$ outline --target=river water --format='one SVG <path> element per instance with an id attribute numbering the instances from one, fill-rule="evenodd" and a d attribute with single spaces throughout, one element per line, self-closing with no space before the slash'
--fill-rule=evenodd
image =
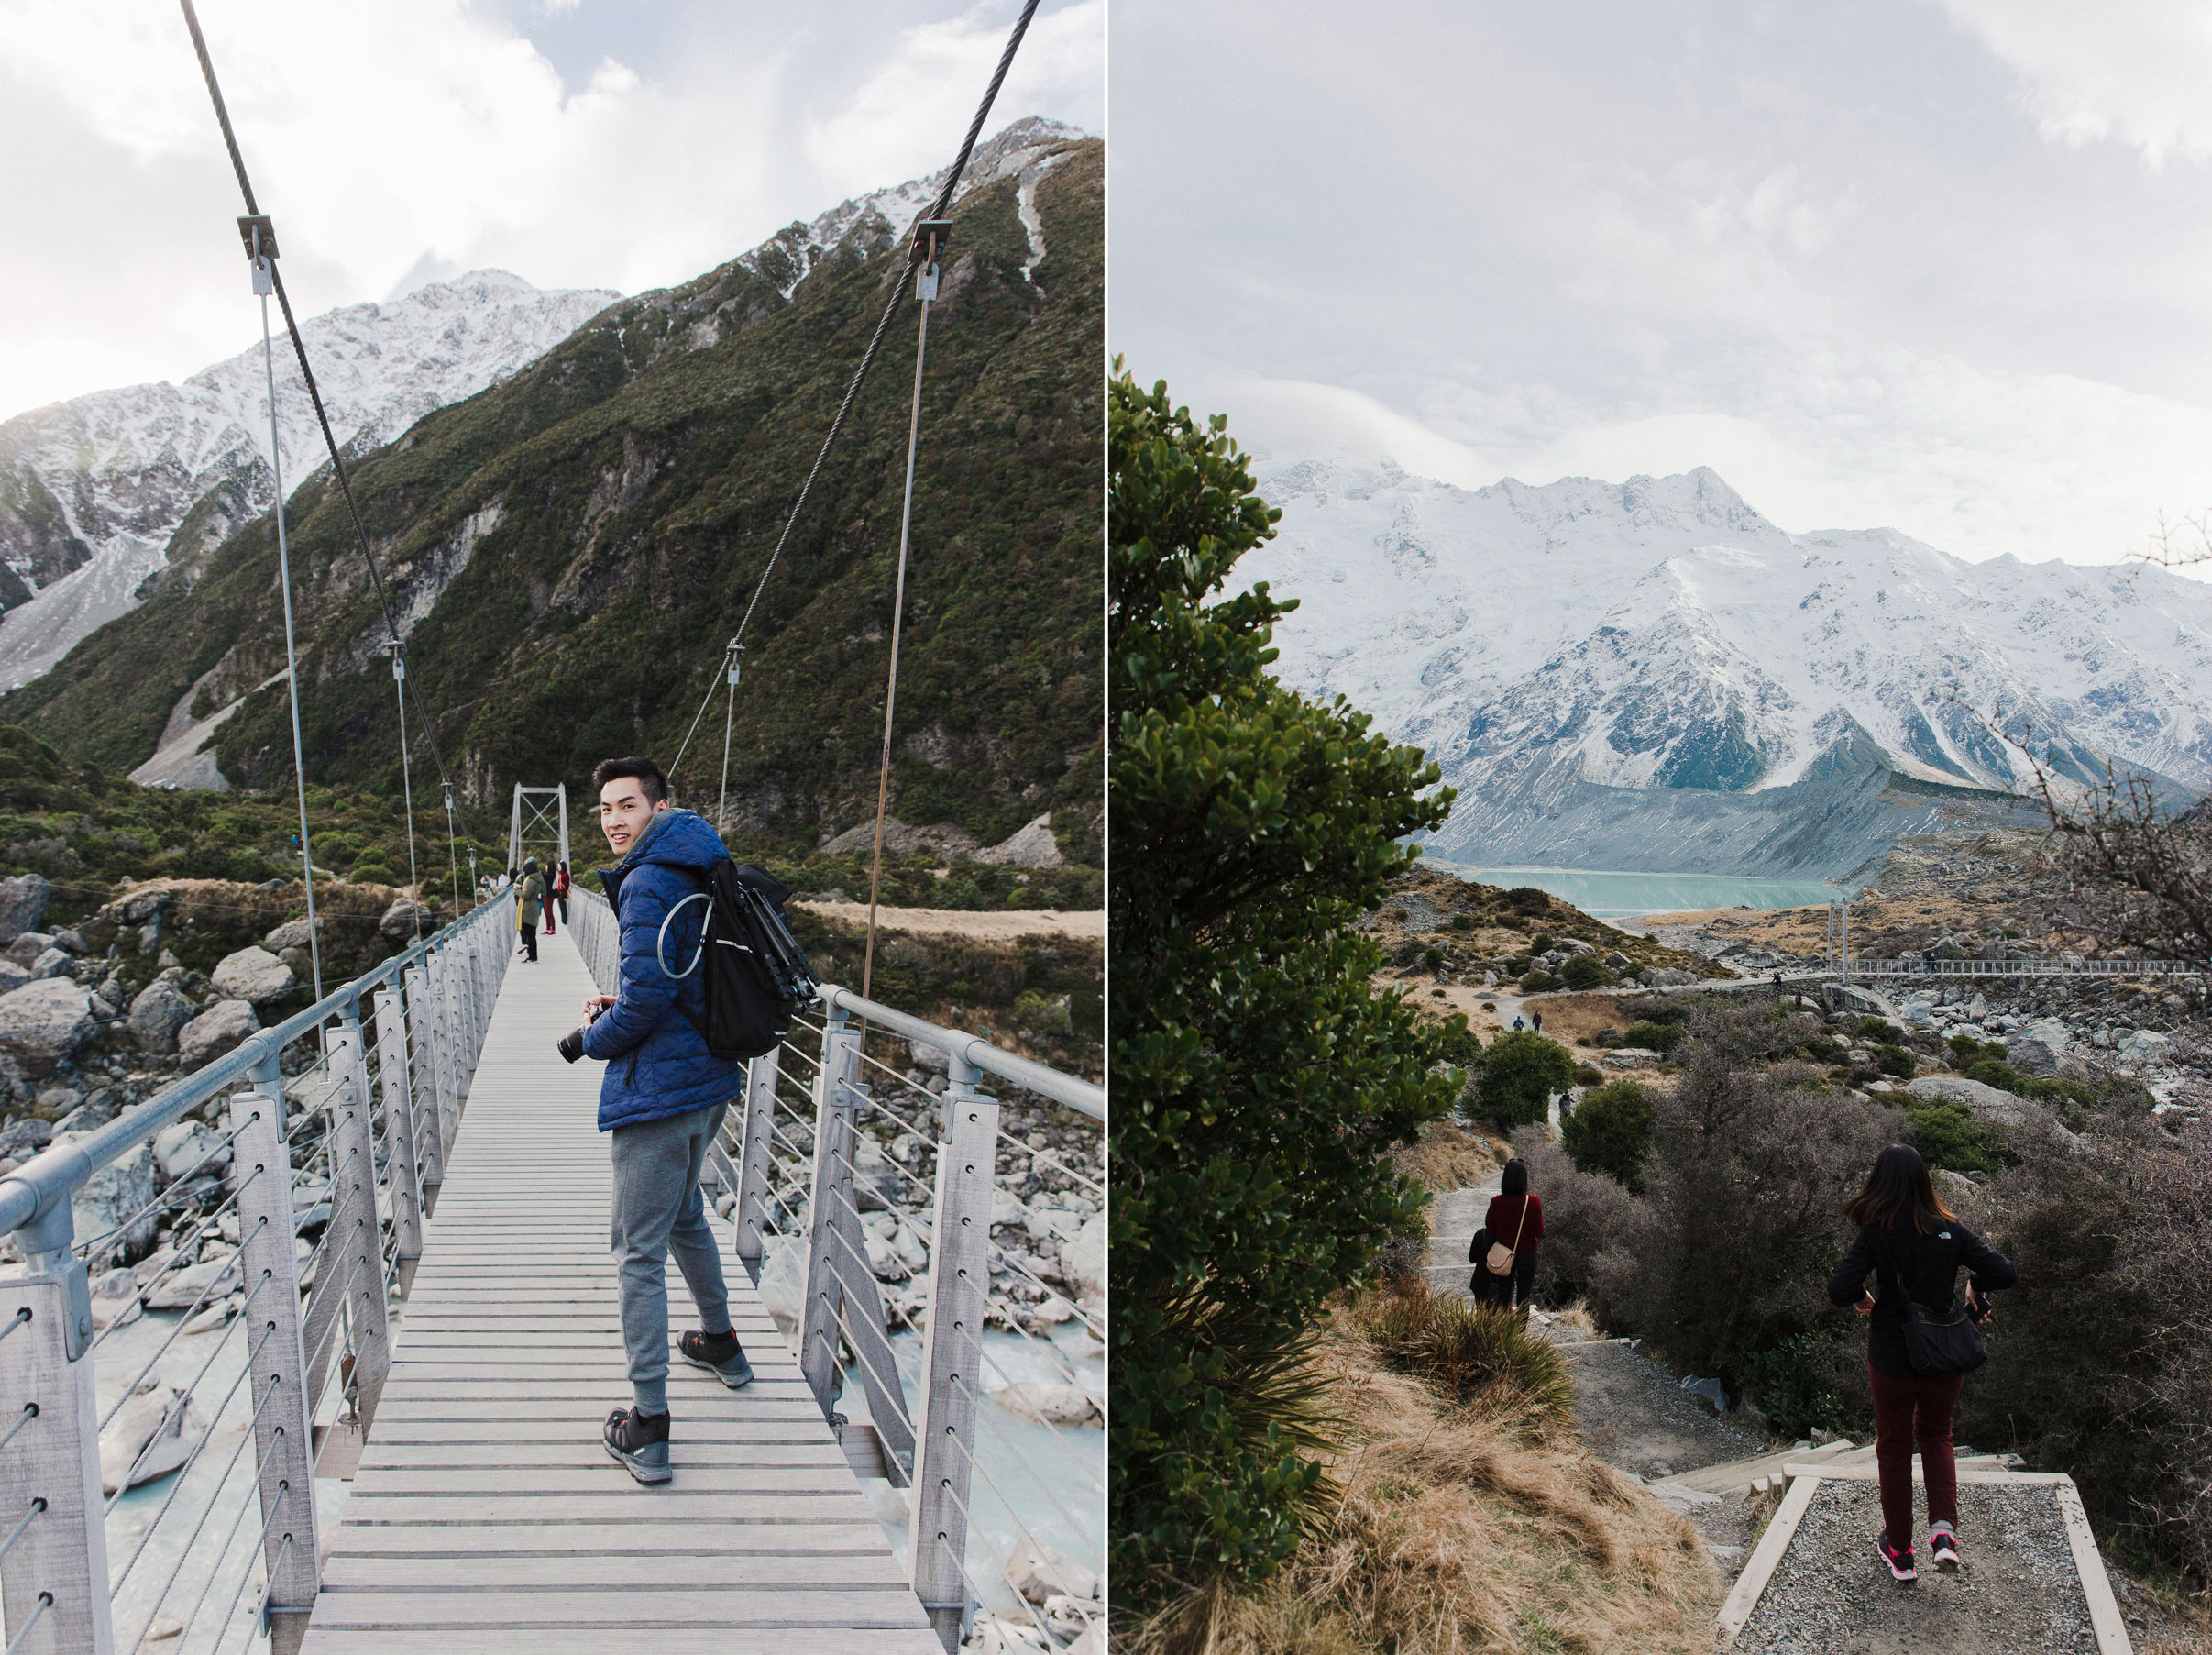
<path id="1" fill-rule="evenodd" d="M 1816 880 L 1764 878 L 1695 874 L 1475 866 L 1424 858 L 1423 864 L 1464 879 L 1503 888 L 1535 887 L 1596 918 L 1611 921 L 1636 919 L 1648 914 L 1743 906 L 1759 910 L 1820 905 L 1853 895 L 1848 887 Z"/>

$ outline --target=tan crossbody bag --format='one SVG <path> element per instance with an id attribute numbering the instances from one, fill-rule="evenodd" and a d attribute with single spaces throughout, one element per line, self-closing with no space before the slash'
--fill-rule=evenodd
<path id="1" fill-rule="evenodd" d="M 1485 1256 L 1485 1266 L 1492 1275 L 1504 1276 L 1512 1273 L 1517 1253 L 1517 1245 L 1520 1235 L 1524 1230 L 1529 1203 L 1534 1197 L 1524 1195 L 1523 1212 L 1517 1224 L 1514 1243 L 1511 1246 L 1493 1242 Z"/>

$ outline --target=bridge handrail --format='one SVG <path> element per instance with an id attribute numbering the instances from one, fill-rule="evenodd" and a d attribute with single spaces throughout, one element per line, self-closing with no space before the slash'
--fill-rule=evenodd
<path id="1" fill-rule="evenodd" d="M 364 1440 L 391 1364 L 389 1302 L 420 1255 L 425 1194 L 437 1185 L 513 942 L 514 899 L 502 894 L 183 1077 L 77 1142 L 51 1148 L 0 1182 L 0 1210 L 27 1262 L 0 1285 L 0 1506 L 30 1514 L 0 1548 L 0 1635 L 11 1649 L 110 1649 L 148 1642 L 173 1589 L 197 1594 L 177 1648 L 196 1651 L 227 1638 L 241 1613 L 294 1649 L 321 1585 L 313 1484 L 337 1433 Z M 88 1181 L 219 1097 L 232 1087 L 227 1120 L 167 1151 L 140 1185 L 126 1171 L 103 1235 L 75 1237 L 75 1195 Z M 150 1516 L 123 1498 L 133 1487 L 165 1485 Z M 287 1076 L 286 1056 L 319 1032 L 319 1050 Z M 149 1340 L 110 1341 L 143 1319 Z M 111 1572 L 110 1542 L 128 1553 Z"/>
<path id="2" fill-rule="evenodd" d="M 785 1043 L 751 1062 L 704 1175 L 721 1215 L 734 1221 L 736 1255 L 789 1329 L 808 1384 L 857 1473 L 911 1489 L 909 1580 L 950 1652 L 976 1605 L 995 1595 L 1003 1612 L 1025 1616 L 1050 1650 L 1073 1640 L 1078 1631 L 1035 1610 L 1011 1577 L 1023 1541 L 1050 1590 L 1080 1600 L 1084 1571 L 1103 1574 L 1104 1434 L 1087 1429 L 1104 1398 L 1080 1405 L 1081 1376 L 1051 1329 L 1075 1321 L 1104 1347 L 1103 1308 L 1072 1287 L 1066 1251 L 1105 1203 L 1104 1184 L 1072 1168 L 1032 1131 L 1018 1138 L 1000 1124 L 1001 1104 L 975 1089 L 986 1072 L 1099 1122 L 1105 1100 L 1097 1087 L 831 985 L 823 986 L 819 1024 L 801 1015 Z M 616 924 L 603 899 L 579 890 L 571 930 L 602 993 L 620 980 Z M 1003 1244 L 991 1231 L 1017 1222 L 1000 1205 L 1007 1182 L 1047 1173 L 1059 1205 L 1042 1221 L 1055 1241 L 1028 1230 L 1036 1211 L 1018 1206 L 1020 1229 Z M 941 1054 L 943 1074 L 928 1082 L 865 1050 L 867 1034 L 900 1034 L 920 1065 L 924 1047 Z M 1073 1416 L 1056 1424 L 1034 1393 L 1016 1390 L 1009 1407 L 985 1383 L 993 1373 L 1005 1386 L 1041 1382 Z M 1085 1492 L 1071 1510 L 1034 1461 L 1046 1450 Z M 849 1388 L 864 1395 L 868 1418 L 851 1421 L 836 1406 Z M 995 1352 L 983 1337 L 987 1318 L 1024 1342 Z M 1040 1280 L 1054 1270 L 1028 1249 L 1061 1248 L 1062 1287 Z M 1013 1421 L 1025 1431 L 1044 1428 L 1035 1453 L 1013 1440 Z M 869 1231 L 870 1204 L 891 1216 L 889 1233 Z M 863 1170 L 864 1138 L 879 1153 Z M 1019 1381 L 1007 1365 L 1049 1378 Z M 976 1518 L 996 1517 L 996 1536 Z"/>
<path id="3" fill-rule="evenodd" d="M 396 980 L 436 948 L 512 907 L 511 896 L 479 907 L 270 1028 L 262 1029 L 233 1049 L 117 1116 L 80 1142 L 45 1151 L 0 1179 L 0 1234 L 21 1230 L 68 1203 L 69 1195 L 94 1174 L 237 1081 L 261 1075 L 288 1044 L 349 1010 L 357 1012 L 365 994 Z"/>

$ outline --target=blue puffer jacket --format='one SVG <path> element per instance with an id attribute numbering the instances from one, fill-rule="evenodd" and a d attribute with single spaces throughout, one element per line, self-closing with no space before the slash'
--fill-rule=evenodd
<path id="1" fill-rule="evenodd" d="M 694 811 L 675 809 L 660 814 L 616 868 L 598 874 L 620 925 L 620 988 L 616 1003 L 586 1027 L 584 1054 L 607 1063 L 597 1120 L 601 1131 L 688 1112 L 732 1098 L 742 1087 L 743 1062 L 714 1058 L 685 1010 L 704 1021 L 705 992 L 700 972 L 673 978 L 662 969 L 656 953 L 679 972 L 691 963 L 699 948 L 706 903 L 686 902 L 661 936 L 661 927 L 673 907 L 703 888 L 704 874 L 729 855 L 712 828 Z"/>

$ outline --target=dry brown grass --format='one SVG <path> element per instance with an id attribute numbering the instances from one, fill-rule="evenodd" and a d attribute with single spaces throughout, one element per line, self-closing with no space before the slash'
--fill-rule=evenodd
<path id="1" fill-rule="evenodd" d="M 1564 1429 L 1537 1427 L 1513 1412 L 1448 1407 L 1420 1380 L 1382 1371 L 1361 1341 L 1333 1331 L 1319 1355 L 1352 1432 L 1332 1467 L 1341 1495 L 1277 1577 L 1257 1594 L 1201 1587 L 1115 1642 L 1132 1655 L 1664 1655 L 1711 1650 L 1720 1590 L 1693 1528 L 1594 1458 Z"/>
<path id="2" fill-rule="evenodd" d="M 1438 1120 L 1425 1125 L 1419 1142 L 1390 1151 L 1389 1158 L 1400 1173 L 1412 1176 L 1431 1190 L 1445 1191 L 1480 1185 L 1491 1177 L 1513 1154 L 1509 1144 L 1495 1136 L 1452 1120 Z"/>

